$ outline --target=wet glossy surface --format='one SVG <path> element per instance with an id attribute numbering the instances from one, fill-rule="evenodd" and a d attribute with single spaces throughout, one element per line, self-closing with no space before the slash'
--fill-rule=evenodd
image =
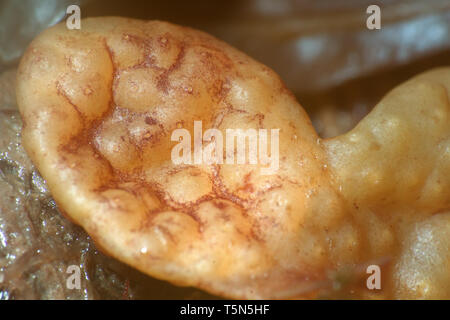
<path id="1" fill-rule="evenodd" d="M 402 42 L 389 43 L 388 39 L 376 38 L 390 47 L 377 53 L 369 52 L 371 41 L 365 30 L 354 30 L 346 38 L 339 29 L 331 33 L 341 40 L 335 43 L 327 30 L 315 29 L 311 32 L 296 28 L 292 29 L 296 19 L 282 18 L 291 8 L 277 8 L 260 4 L 251 9 L 243 9 L 236 3 L 235 12 L 245 11 L 235 19 L 225 16 L 223 20 L 210 21 L 199 19 L 194 10 L 169 16 L 169 20 L 199 27 L 223 38 L 278 70 L 310 113 L 313 122 L 320 135 L 324 137 L 335 136 L 352 128 L 387 91 L 410 76 L 431 67 L 450 63 L 447 43 L 438 39 L 450 39 L 444 34 L 449 20 L 442 20 L 446 12 L 442 9 L 439 15 L 414 18 L 415 14 L 400 15 L 401 22 L 410 17 L 421 35 L 434 35 L 433 30 L 442 30 L 429 43 L 438 49 L 421 48 L 408 41 L 417 37 L 407 24 L 396 24 L 395 13 L 391 21 L 392 34 L 410 31 L 411 37 Z M 119 298 L 127 297 L 126 283 L 131 283 L 127 294 L 133 298 L 163 298 L 206 297 L 201 291 L 179 288 L 147 277 L 99 253 L 83 231 L 60 216 L 40 177 L 19 145 L 20 119 L 13 101 L 12 76 L 8 76 L 0 92 L 2 100 L 1 110 L 0 141 L 0 179 L 2 194 L 0 198 L 0 267 L 3 277 L 0 287 L 0 298 Z M 75 292 L 65 289 L 64 282 L 67 276 L 64 271 L 71 263 L 81 265 L 86 280 L 82 282 L 83 292 Z M 128 8 L 127 15 L 138 15 L 143 18 L 153 15 L 158 18 L 166 18 L 168 9 L 152 10 Z M 89 3 L 87 15 L 95 15 L 109 10 L 110 15 L 124 12 L 118 4 L 106 7 Z M 321 39 L 331 40 L 314 56 L 308 55 L 308 48 L 320 48 Z M 359 62 L 346 67 L 346 58 L 359 56 Z M 336 55 L 326 49 L 332 44 L 338 50 Z M 252 21 L 241 18 L 253 11 Z M 421 246 L 411 244 L 411 253 Z M 304 50 L 300 50 L 296 43 L 303 43 Z M 303 80 L 302 74 L 308 74 L 308 82 Z M 272 28 L 273 21 L 278 21 L 277 28 Z M 269 18 L 278 11 L 278 18 Z M 310 59 L 308 64 L 300 63 L 305 59 Z M 299 67 L 293 72 L 292 63 Z M 330 26 L 337 19 L 330 18 Z M 271 30 L 268 37 L 263 30 Z M 409 44 L 415 48 L 408 50 Z M 328 78 L 331 71 L 334 75 Z M 405 67 L 398 66 L 407 63 Z"/>

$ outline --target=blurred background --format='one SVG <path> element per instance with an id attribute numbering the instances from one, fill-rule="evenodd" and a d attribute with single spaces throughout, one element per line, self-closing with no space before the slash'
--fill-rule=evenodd
<path id="1" fill-rule="evenodd" d="M 293 92 L 310 115 L 319 134 L 323 137 L 331 137 L 350 130 L 390 89 L 414 75 L 431 68 L 450 64 L 450 0 L 309 0 L 261 0 L 195 1 L 175 0 L 153 1 L 85 0 L 0 0 L 0 101 L 10 113 L 2 113 L 20 126 L 20 118 L 15 110 L 13 91 L 15 72 L 19 59 L 29 42 L 42 30 L 66 18 L 66 8 L 73 3 L 81 6 L 81 18 L 110 15 L 163 20 L 203 30 L 225 41 L 275 70 Z M 82 230 L 59 216 L 57 209 L 36 172 L 30 169 L 33 187 L 39 195 L 33 198 L 18 191 L 10 196 L 25 202 L 28 215 L 18 222 L 17 205 L 9 217 L 4 203 L 0 209 L 0 272 L 9 272 L 9 282 L 0 280 L 0 299 L 19 298 L 205 298 L 212 297 L 196 289 L 179 288 L 143 275 L 98 252 L 90 239 Z M 64 270 L 69 263 L 81 265 L 83 272 L 83 291 L 76 293 L 64 290 Z M 366 26 L 367 6 L 377 4 L 381 9 L 381 30 L 369 30 Z M 57 262 L 48 258 L 35 258 L 34 250 L 41 252 L 58 252 Z M 15 238 L 24 238 L 20 245 L 13 246 L 5 240 L 12 230 L 16 230 Z M 0 151 L 0 179 L 10 162 Z M 27 230 L 22 220 L 27 218 L 34 231 Z M 23 161 L 18 167 L 27 168 Z"/>
<path id="2" fill-rule="evenodd" d="M 197 28 L 210 33 L 236 47 L 275 70 L 295 94 L 305 109 L 309 112 L 318 131 L 324 137 L 334 136 L 349 129 L 392 87 L 419 72 L 437 66 L 450 64 L 450 0 L 347 0 L 343 1 L 327 0 L 265 0 L 191 1 L 177 0 L 155 1 L 85 0 L 2 0 L 0 4 L 0 71 L 16 64 L 26 46 L 36 34 L 46 27 L 64 19 L 67 6 L 71 4 L 79 4 L 82 18 L 111 15 L 164 20 Z M 367 6 L 377 4 L 381 9 L 381 30 L 368 30 L 366 26 Z"/>

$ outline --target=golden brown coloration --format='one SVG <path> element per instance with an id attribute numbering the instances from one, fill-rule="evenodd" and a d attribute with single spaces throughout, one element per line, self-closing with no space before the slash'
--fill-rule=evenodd
<path id="1" fill-rule="evenodd" d="M 444 69 L 420 76 L 390 93 L 360 125 L 348 134 L 328 141 L 320 141 L 306 114 L 274 72 L 220 41 L 202 32 L 157 21 L 147 22 L 121 18 L 84 19 L 82 30 L 68 30 L 62 24 L 49 29 L 33 41 L 23 58 L 19 69 L 17 91 L 18 103 L 24 121 L 23 145 L 47 182 L 59 207 L 86 230 L 106 252 L 150 275 L 182 285 L 193 285 L 223 296 L 239 298 L 274 298 L 313 297 L 333 290 L 330 273 L 344 269 L 358 270 L 369 262 L 390 260 L 395 267 L 386 268 L 381 297 L 416 297 L 420 285 L 424 297 L 449 297 L 448 267 L 448 241 L 439 228 L 448 228 L 449 190 L 449 103 L 450 69 Z M 171 160 L 171 132 L 178 127 L 187 128 L 193 137 L 193 122 L 203 121 L 203 130 L 214 127 L 223 130 L 230 128 L 280 128 L 280 166 L 275 175 L 260 175 L 260 165 L 174 165 Z M 421 246 L 432 246 L 437 259 L 427 266 L 417 265 L 411 252 Z M 412 269 L 440 270 L 414 281 L 406 273 Z M 423 244 L 419 235 L 430 229 L 437 241 Z M 362 288 L 356 294 L 361 297 L 372 295 Z M 440 218 L 446 225 L 434 227 Z"/>

